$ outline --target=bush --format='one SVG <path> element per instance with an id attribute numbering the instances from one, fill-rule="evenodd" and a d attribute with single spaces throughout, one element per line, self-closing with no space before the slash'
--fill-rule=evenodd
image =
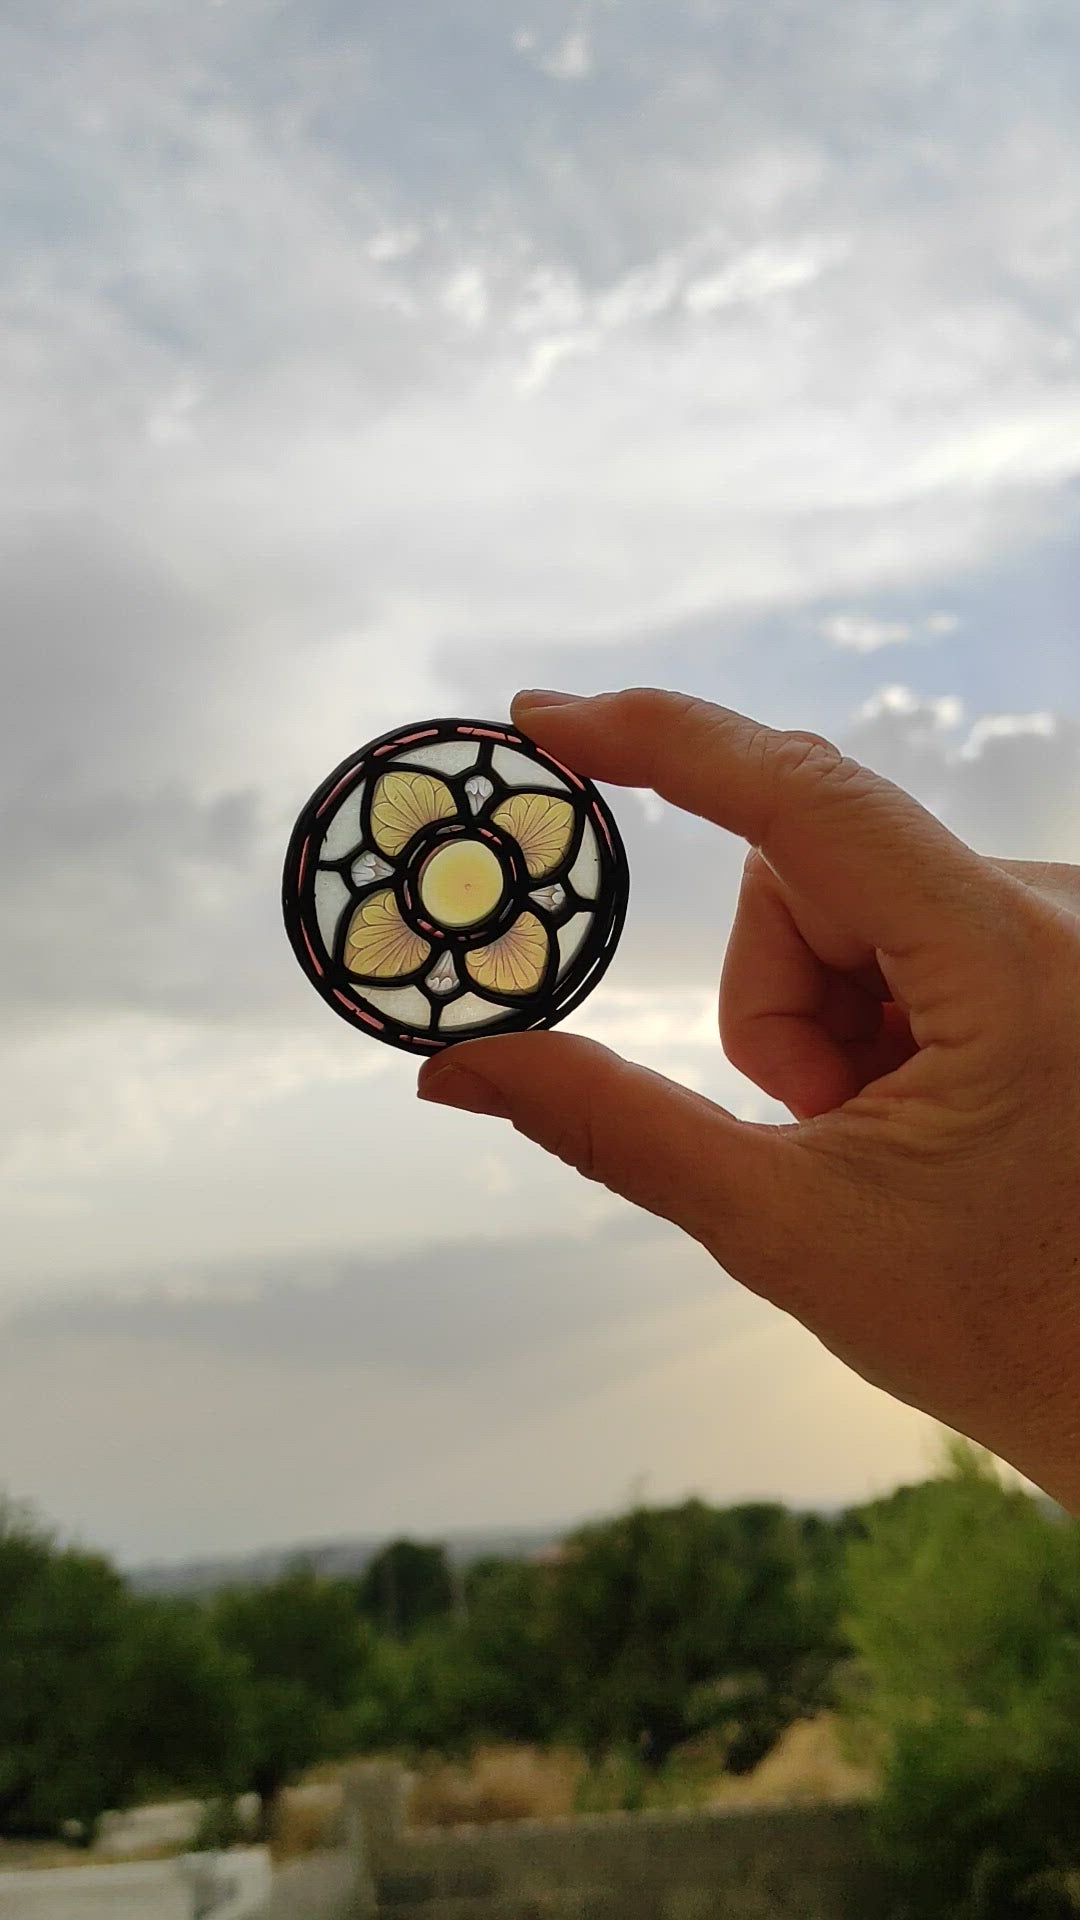
<path id="1" fill-rule="evenodd" d="M 989 1462 L 968 1447 L 955 1447 L 945 1477 L 883 1502 L 849 1556 L 852 1634 L 868 1689 L 860 1704 L 888 1737 L 883 1792 L 877 1820 L 879 1843 L 907 1920 L 1052 1920 L 1077 1912 L 1067 1893 L 1068 1874 L 1080 1866 L 1080 1531 L 1021 1492 L 1003 1488 Z"/>

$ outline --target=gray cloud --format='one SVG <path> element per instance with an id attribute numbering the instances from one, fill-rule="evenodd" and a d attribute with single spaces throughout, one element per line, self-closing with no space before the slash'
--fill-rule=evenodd
<path id="1" fill-rule="evenodd" d="M 382 1258 L 359 1251 L 338 1257 L 237 1264 L 172 1274 L 169 1293 L 89 1295 L 21 1306 L 6 1320 L 6 1335 L 20 1342 L 76 1337 L 164 1342 L 172 1348 L 211 1352 L 220 1358 L 249 1356 L 315 1372 L 362 1366 L 419 1382 L 483 1377 L 525 1355 L 538 1370 L 555 1362 L 564 1372 L 577 1345 L 586 1343 L 591 1355 L 597 1338 L 657 1313 L 661 1300 L 659 1277 L 663 1273 L 662 1311 L 675 1313 L 715 1295 L 719 1276 L 669 1228 L 629 1213 L 590 1235 L 540 1231 L 531 1237 L 436 1243 L 414 1253 Z"/>
<path id="2" fill-rule="evenodd" d="M 435 1508 L 550 1516 L 599 1428 L 596 1495 L 654 1447 L 671 1485 L 694 1478 L 695 1445 L 732 1449 L 737 1426 L 684 1429 L 659 1349 L 645 1353 L 653 1241 L 607 1240 L 611 1219 L 514 1141 L 483 1153 L 413 1110 L 403 1062 L 374 1064 L 303 987 L 277 924 L 279 862 L 292 817 L 326 769 L 367 738 L 415 714 L 504 710 L 517 682 L 681 684 L 765 718 L 839 735 L 993 851 L 1068 856 L 1076 841 L 1075 543 L 1080 434 L 1080 142 L 1075 113 L 1080 17 L 1068 0 L 864 0 L 830 11 L 810 0 L 674 0 L 658 37 L 654 7 L 544 0 L 519 19 L 488 0 L 396 10 L 335 0 L 175 8 L 168 0 L 13 0 L 0 21 L 0 79 L 10 136 L 0 155 L 1 618 L 10 694 L 0 711 L 1 879 L 9 921 L 0 1011 L 6 1102 L 1 1176 L 12 1293 L 31 1284 L 91 1293 L 16 1323 L 6 1377 L 10 1470 L 63 1513 L 167 1547 L 160 1500 L 195 1534 L 214 1464 L 243 1459 L 212 1528 L 275 1537 L 304 1501 L 269 1483 L 275 1394 L 309 1421 L 308 1487 L 328 1450 L 340 1466 L 316 1531 L 346 1514 L 354 1387 L 339 1356 L 365 1351 L 369 1455 L 383 1444 L 404 1368 Z M 741 1088 L 707 1044 L 707 1012 L 742 858 L 734 841 L 617 793 L 635 881 L 625 948 L 582 1022 L 735 1100 Z M 567 1354 L 610 1378 L 626 1313 L 642 1335 L 617 1446 Z M 518 1340 L 551 1358 L 550 1408 L 520 1426 L 493 1373 Z M 384 1507 L 420 1512 L 421 1448 L 384 1481 Z M 1026 736 L 988 723 L 1045 711 L 1053 730 Z M 882 655 L 867 640 L 903 625 L 924 639 Z M 732 1477 L 784 1480 L 767 1447 Z M 455 1420 L 469 1435 L 445 1470 L 430 1464 Z M 831 645 L 836 617 L 856 620 L 860 644 Z M 879 701 L 885 669 L 910 688 L 905 701 Z M 551 1217 L 598 1237 L 546 1238 Z M 381 1252 L 352 1256 L 357 1218 Z M 468 1405 L 483 1366 L 488 1425 Z M 71 1411 L 48 1426 L 50 1380 Z M 406 1255 L 413 1227 L 443 1252 Z M 151 1466 L 127 1457 L 146 1432 Z"/>

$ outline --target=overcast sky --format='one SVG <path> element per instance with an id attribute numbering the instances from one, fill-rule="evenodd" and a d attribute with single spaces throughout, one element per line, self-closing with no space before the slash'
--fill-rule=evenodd
<path id="1" fill-rule="evenodd" d="M 65 1528 L 135 1561 L 380 1530 L 561 1522 L 645 1495 L 845 1501 L 926 1468 L 928 1425 L 852 1378 L 803 1331 L 738 1289 L 692 1244 L 571 1176 L 491 1121 L 415 1105 L 415 1064 L 336 1020 L 301 977 L 278 923 L 279 868 L 292 817 L 331 766 L 385 728 L 442 714 L 503 718 L 518 685 L 668 684 L 834 738 L 909 786 L 984 851 L 1080 860 L 1080 10 L 1069 0 L 540 0 L 8 0 L 0 15 L 0 417 L 4 962 L 0 1014 L 0 1482 Z M 613 794 L 634 873 L 631 918 L 616 964 L 573 1024 L 759 1118 L 781 1117 L 726 1065 L 715 1035 L 715 992 L 742 851 L 642 795 Z"/>

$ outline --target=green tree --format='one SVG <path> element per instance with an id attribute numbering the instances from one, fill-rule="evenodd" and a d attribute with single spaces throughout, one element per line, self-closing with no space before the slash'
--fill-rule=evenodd
<path id="1" fill-rule="evenodd" d="M 127 1760 L 115 1744 L 115 1708 L 128 1614 L 128 1594 L 120 1575 L 101 1557 L 59 1548 L 26 1514 L 9 1507 L 0 1509 L 0 1832 L 53 1833 L 65 1822 L 80 1822 L 88 1838 L 102 1812 L 121 1801 L 131 1784 Z"/>
<path id="2" fill-rule="evenodd" d="M 558 1569 L 525 1561 L 492 1557 L 470 1568 L 466 1585 L 467 1618 L 463 1637 L 463 1653 L 472 1682 L 472 1706 L 478 1728 L 488 1737 L 543 1743 L 555 1736 L 565 1715 L 564 1684 L 555 1639 L 554 1589 Z"/>
<path id="3" fill-rule="evenodd" d="M 371 1655 L 371 1633 L 357 1617 L 353 1593 L 346 1583 L 321 1578 L 306 1566 L 296 1566 L 268 1587 L 225 1590 L 213 1604 L 212 1621 L 222 1647 L 241 1660 L 246 1678 L 246 1733 L 248 1748 L 248 1783 L 261 1799 L 263 1832 L 269 1832 L 278 1793 L 292 1776 L 315 1759 L 337 1751 L 346 1739 L 350 1713 Z"/>
<path id="4" fill-rule="evenodd" d="M 403 1538 L 390 1542 L 373 1557 L 356 1584 L 357 1604 L 363 1615 L 382 1632 L 395 1638 L 406 1639 L 435 1620 L 443 1619 L 451 1613 L 454 1600 L 453 1579 L 444 1548 L 438 1545 L 421 1543 Z"/>
<path id="5" fill-rule="evenodd" d="M 119 1663 L 113 1741 L 141 1795 L 183 1788 L 199 1793 L 237 1792 L 249 1771 L 249 1738 L 245 1720 L 245 1670 L 241 1660 L 222 1646 L 204 1609 L 188 1601 L 131 1598 Z"/>
<path id="6" fill-rule="evenodd" d="M 750 1765 L 765 1752 L 792 1717 L 816 1704 L 839 1647 L 834 1604 L 814 1576 L 797 1524 L 783 1507 L 749 1506 L 721 1512 L 693 1499 L 674 1509 L 637 1509 L 617 1520 L 583 1529 L 570 1539 L 554 1591 L 553 1644 L 564 1679 L 567 1722 L 594 1758 L 611 1745 L 636 1745 L 650 1765 L 660 1766 L 675 1746 L 706 1726 L 724 1728 L 734 1765 Z"/>
<path id="7" fill-rule="evenodd" d="M 864 1537 L 849 1548 L 850 1633 L 859 1658 L 860 1684 L 853 1706 L 878 1724 L 886 1740 L 885 1782 L 878 1820 L 880 1839 L 907 1914 L 922 1920 L 1007 1920 L 1072 1912 L 1063 1875 L 1080 1867 L 1080 1581 L 1080 1529 L 1021 1491 L 1003 1486 L 990 1461 L 965 1443 L 953 1446 L 942 1478 L 899 1492 L 864 1516 Z"/>

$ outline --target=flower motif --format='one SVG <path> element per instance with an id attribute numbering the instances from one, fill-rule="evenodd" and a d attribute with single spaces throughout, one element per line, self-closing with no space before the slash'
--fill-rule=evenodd
<path id="1" fill-rule="evenodd" d="M 355 909 L 346 935 L 345 964 L 350 972 L 381 979 L 393 979 L 414 972 L 431 953 L 430 943 L 412 929 L 402 917 L 392 890 L 385 889 L 366 896 Z"/>
<path id="2" fill-rule="evenodd" d="M 470 777 L 465 783 L 465 789 L 472 812 L 477 815 L 494 792 L 493 782 L 485 776 L 477 774 Z"/>
<path id="3" fill-rule="evenodd" d="M 534 900 L 541 906 L 550 912 L 554 913 L 559 911 L 567 898 L 565 889 L 558 883 L 533 891 L 530 896 Z"/>
<path id="4" fill-rule="evenodd" d="M 362 853 L 352 864 L 351 872 L 354 883 L 359 886 L 364 886 L 381 879 L 389 878 L 393 871 L 392 866 L 369 849 Z"/>
<path id="5" fill-rule="evenodd" d="M 427 986 L 441 996 L 453 992 L 461 983 L 450 952 L 444 952 L 435 966 L 427 976 Z"/>
<path id="6" fill-rule="evenodd" d="M 465 963 L 469 975 L 481 987 L 501 995 L 511 995 L 534 991 L 541 983 L 547 962 L 548 942 L 545 930 L 535 915 L 527 912 L 520 915 L 504 934 L 489 944 L 466 954 Z"/>
<path id="7" fill-rule="evenodd" d="M 622 928 L 627 889 L 626 856 L 606 802 L 588 780 L 562 767 L 510 726 L 479 720 L 420 721 L 371 741 L 328 775 L 302 810 L 289 841 L 282 892 L 286 928 L 297 960 L 324 1001 L 358 1030 L 394 1046 L 430 1054 L 483 1032 L 555 1025 L 591 990 L 608 965 Z"/>
<path id="8" fill-rule="evenodd" d="M 398 856 L 417 832 L 432 821 L 452 818 L 456 812 L 453 796 L 444 782 L 427 774 L 402 770 L 391 770 L 379 779 L 371 805 L 372 834 L 381 852 L 392 857 Z"/>
<path id="9" fill-rule="evenodd" d="M 382 984 L 414 978 L 432 957 L 434 943 L 409 922 L 409 892 L 432 929 L 455 943 L 440 952 L 421 983 L 429 995 L 443 1000 L 474 987 L 487 996 L 512 1002 L 540 990 L 548 973 L 552 949 L 546 923 L 528 908 L 529 897 L 553 915 L 567 903 L 567 888 L 556 882 L 521 897 L 521 911 L 505 925 L 505 902 L 514 885 L 512 868 L 506 866 L 495 835 L 471 824 L 495 794 L 495 781 L 484 772 L 473 773 L 463 784 L 467 814 L 450 785 L 436 773 L 391 765 L 378 776 L 370 801 L 371 846 L 359 850 L 349 867 L 354 884 L 370 888 L 403 872 L 406 892 L 387 884 L 365 894 L 352 908 L 344 943 L 344 964 L 350 975 Z M 570 800 L 550 792 L 517 790 L 506 793 L 489 817 L 494 829 L 517 844 L 529 881 L 542 881 L 558 869 L 571 849 L 576 817 Z M 414 855 L 412 846 L 427 828 L 458 822 L 459 832 L 424 841 Z M 498 930 L 483 939 L 485 927 Z"/>
<path id="10" fill-rule="evenodd" d="M 570 802 L 550 794 L 519 792 L 513 794 L 496 809 L 492 816 L 493 823 L 512 836 L 521 848 L 530 877 L 535 880 L 542 878 L 555 869 L 567 851 L 573 831 L 574 813 Z"/>

